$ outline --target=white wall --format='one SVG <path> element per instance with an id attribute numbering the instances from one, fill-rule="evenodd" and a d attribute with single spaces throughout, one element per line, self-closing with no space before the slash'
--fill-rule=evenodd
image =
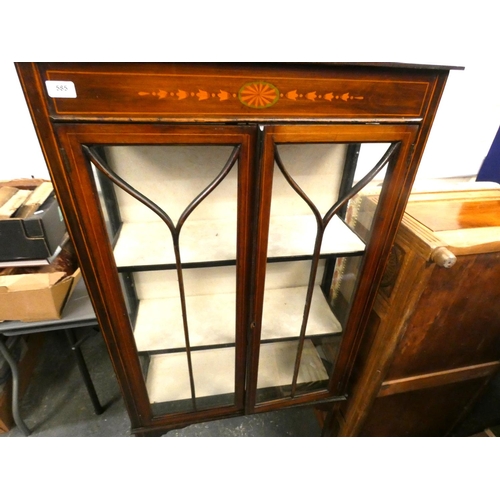
<path id="1" fill-rule="evenodd" d="M 464 71 L 451 71 L 419 169 L 416 179 L 476 175 L 500 125 L 500 75 L 498 66 L 478 60 L 463 61 L 466 66 Z"/>
<path id="2" fill-rule="evenodd" d="M 13 62 L 2 62 L 0 64 L 0 80 L 2 84 L 2 89 L 8 97 L 5 103 L 5 111 L 4 118 L 1 123 L 3 148 L 5 152 L 4 161 L 0 161 L 0 179 L 24 178 L 29 177 L 48 178 L 48 172 L 23 94 Z M 8 115 L 8 121 L 4 119 Z"/>
<path id="3" fill-rule="evenodd" d="M 42 2 L 30 6 L 30 17 L 40 22 L 23 31 L 27 13 L 23 3 L 11 3 L 1 11 L 8 20 L 0 33 L 0 40 L 3 51 L 0 67 L 2 106 L 6 111 L 1 122 L 2 158 L 0 162 L 0 177 L 43 176 L 47 173 L 11 60 L 77 60 L 83 54 L 82 60 L 259 61 L 387 61 L 465 66 L 465 71 L 452 71 L 420 167 L 418 178 L 429 178 L 476 175 L 500 124 L 500 75 L 497 13 L 494 1 L 478 0 L 449 3 L 426 0 L 405 4 L 399 0 L 340 2 L 333 0 L 312 5 L 255 0 L 250 8 L 244 3 L 220 0 L 215 4 L 201 4 L 191 12 L 181 3 L 168 4 L 168 18 L 176 21 L 165 24 L 165 17 L 154 7 L 117 11 L 113 3 L 87 1 L 70 23 L 65 9 L 47 9 Z"/>

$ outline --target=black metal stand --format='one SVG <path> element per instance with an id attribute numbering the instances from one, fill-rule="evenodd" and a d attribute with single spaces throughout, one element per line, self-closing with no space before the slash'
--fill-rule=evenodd
<path id="1" fill-rule="evenodd" d="M 99 415 L 103 413 L 104 409 L 100 403 L 82 353 L 80 347 L 81 343 L 86 340 L 87 336 L 78 341 L 72 329 L 65 329 L 65 333 L 71 349 L 75 356 L 79 370 L 94 408 L 95 414 Z"/>
<path id="2" fill-rule="evenodd" d="M 99 415 L 103 413 L 104 409 L 100 403 L 86 364 L 82 353 L 80 347 L 83 342 L 87 337 L 82 338 L 81 340 L 77 341 L 74 331 L 71 329 L 64 329 L 71 349 L 76 359 L 79 370 L 94 408 L 95 414 Z M 19 406 L 19 391 L 20 383 L 18 367 L 16 361 L 5 344 L 4 336 L 0 334 L 0 351 L 9 365 L 12 376 L 12 410 L 14 421 L 17 426 L 25 436 L 29 436 L 31 432 L 24 422 L 20 415 Z"/>
<path id="3" fill-rule="evenodd" d="M 9 365 L 12 375 L 12 410 L 15 423 L 26 437 L 31 434 L 20 415 L 19 408 L 19 373 L 17 363 L 5 343 L 5 337 L 52 331 L 64 330 L 71 349 L 75 356 L 79 370 L 94 408 L 96 415 L 103 413 L 104 409 L 100 403 L 83 356 L 80 347 L 88 336 L 83 337 L 77 341 L 74 330 L 78 328 L 98 325 L 97 321 L 83 281 L 79 281 L 65 307 L 61 319 L 28 323 L 23 323 L 19 321 L 6 321 L 0 324 L 0 351 Z"/>
<path id="4" fill-rule="evenodd" d="M 20 416 L 19 407 L 19 373 L 16 361 L 10 353 L 4 341 L 3 336 L 0 336 L 0 351 L 9 365 L 12 376 L 12 410 L 14 421 L 24 435 L 29 436 L 31 432 L 25 424 Z"/>

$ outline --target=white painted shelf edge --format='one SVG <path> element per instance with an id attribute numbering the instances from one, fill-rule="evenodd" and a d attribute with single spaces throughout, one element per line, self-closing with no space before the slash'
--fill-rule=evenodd
<path id="1" fill-rule="evenodd" d="M 123 267 L 174 264 L 175 262 L 172 240 L 168 227 L 162 222 L 124 222 L 114 250 L 115 259 L 118 267 Z M 180 239 L 181 259 L 183 263 L 195 263 L 226 261 L 236 261 L 236 226 L 234 221 L 215 220 L 207 221 L 188 221 L 182 226 Z M 268 258 L 282 258 L 311 255 L 313 251 L 317 228 L 313 215 L 271 217 L 268 250 Z M 326 254 L 363 252 L 365 248 L 364 242 L 337 216 L 333 216 L 325 232 L 321 253 Z"/>
<path id="2" fill-rule="evenodd" d="M 234 293 L 208 295 L 186 296 L 186 302 L 190 343 L 191 347 L 196 347 L 235 344 L 236 297 Z M 139 302 L 139 308 L 134 333 L 138 351 L 153 351 L 186 348 L 179 297 L 174 298 L 144 299 Z M 294 338 L 299 336 L 302 320 L 307 286 L 266 290 L 265 295 L 261 337 L 266 340 Z M 339 322 L 332 312 L 319 286 L 315 285 L 306 334 L 312 336 L 341 333 L 342 329 Z"/>

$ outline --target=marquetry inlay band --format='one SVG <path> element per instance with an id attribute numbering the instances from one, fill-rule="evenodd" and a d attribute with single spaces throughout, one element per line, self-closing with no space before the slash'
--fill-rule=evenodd
<path id="1" fill-rule="evenodd" d="M 322 93 L 315 90 L 311 90 L 306 92 L 301 92 L 296 89 L 288 90 L 281 92 L 277 87 L 270 83 L 263 81 L 256 81 L 244 84 L 237 92 L 223 89 L 213 90 L 212 91 L 200 88 L 195 91 L 190 91 L 182 89 L 174 89 L 168 90 L 160 89 L 152 92 L 142 91 L 138 92 L 139 96 L 143 97 L 150 96 L 160 99 L 173 99 L 177 101 L 182 101 L 186 99 L 195 99 L 198 101 L 204 101 L 214 99 L 218 102 L 228 101 L 237 99 L 245 106 L 256 109 L 262 109 L 270 107 L 277 103 L 280 98 L 292 101 L 307 101 L 314 102 L 324 100 L 331 102 L 338 100 L 346 102 L 363 100 L 364 96 L 353 95 L 349 92 L 336 93 L 332 92 L 326 92 Z"/>

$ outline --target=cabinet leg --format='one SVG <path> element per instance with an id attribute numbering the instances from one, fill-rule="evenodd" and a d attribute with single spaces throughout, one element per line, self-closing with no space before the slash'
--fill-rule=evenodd
<path id="1" fill-rule="evenodd" d="M 340 410 L 337 403 L 335 404 L 327 410 L 324 417 L 322 429 L 322 437 L 334 437 L 338 436 L 340 428 L 339 418 L 341 418 Z"/>

